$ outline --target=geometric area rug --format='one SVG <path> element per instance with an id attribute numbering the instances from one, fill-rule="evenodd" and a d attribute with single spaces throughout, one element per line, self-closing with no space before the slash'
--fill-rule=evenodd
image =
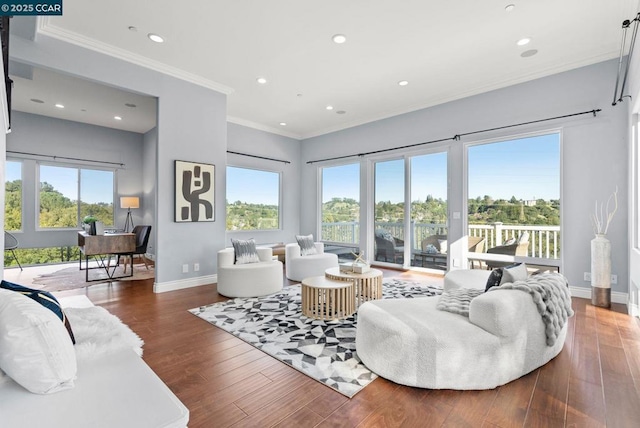
<path id="1" fill-rule="evenodd" d="M 191 309 L 189 312 L 226 331 L 316 380 L 350 398 L 378 377 L 359 361 L 355 347 L 357 313 L 345 319 L 333 321 L 325 321 L 308 318 L 301 313 L 300 285 L 284 286 L 282 291 L 271 295 L 254 298 L 239 298 Z M 417 298 L 442 294 L 442 288 L 390 278 L 383 281 L 383 298 Z"/>

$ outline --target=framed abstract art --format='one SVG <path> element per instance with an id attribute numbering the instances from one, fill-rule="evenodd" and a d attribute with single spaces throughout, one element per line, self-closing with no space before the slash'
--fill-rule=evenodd
<path id="1" fill-rule="evenodd" d="M 210 222 L 215 221 L 215 166 L 210 164 L 197 163 L 175 160 L 175 222 Z"/>

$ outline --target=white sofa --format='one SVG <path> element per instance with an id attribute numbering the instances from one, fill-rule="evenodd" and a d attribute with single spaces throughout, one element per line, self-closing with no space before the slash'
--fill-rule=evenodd
<path id="1" fill-rule="evenodd" d="M 324 252 L 324 244 L 321 242 L 314 242 L 316 248 L 317 254 L 308 255 L 302 256 L 300 246 L 296 243 L 285 244 L 285 259 L 286 277 L 291 280 L 296 281 L 301 281 L 305 278 L 315 276 L 323 275 L 326 269 L 339 266 L 337 254 Z"/>
<path id="2" fill-rule="evenodd" d="M 114 320 L 112 315 L 102 308 L 93 306 L 85 296 L 73 296 L 70 305 L 88 307 L 88 312 L 66 310 L 76 337 L 77 373 L 74 388 L 43 395 L 31 393 L 8 377 L 0 378 L 0 426 L 28 428 L 53 427 L 78 428 L 93 427 L 186 428 L 189 418 L 189 411 L 149 367 L 137 353 L 142 342 L 128 327 Z M 113 330 L 96 340 L 88 334 L 105 325 L 111 325 Z M 62 306 L 69 306 L 64 299 L 59 299 Z M 109 344 L 108 353 L 104 348 Z"/>
<path id="3" fill-rule="evenodd" d="M 411 299 L 390 299 L 365 302 L 358 310 L 356 341 L 357 355 L 370 370 L 385 378 L 404 385 L 434 389 L 480 390 L 493 388 L 518 378 L 547 363 L 562 350 L 567 332 L 567 323 L 562 327 L 554 344 L 548 347 L 544 323 L 532 296 L 525 292 L 509 289 L 501 289 L 484 293 L 472 299 L 468 307 L 469 317 L 436 309 L 440 296 Z M 445 291 L 459 287 L 454 282 L 445 280 Z M 474 287 L 484 289 L 486 281 L 477 280 Z M 467 288 L 474 288 L 467 282 Z M 482 279 L 486 275 L 476 275 Z"/>
<path id="4" fill-rule="evenodd" d="M 242 264 L 234 264 L 234 248 L 226 248 L 219 251 L 217 255 L 218 268 L 217 277 L 217 290 L 219 294 L 228 297 L 255 297 L 272 294 L 281 290 L 283 286 L 283 267 L 282 262 L 273 259 L 272 248 L 263 248 L 259 247 L 255 249 L 261 262 Z"/>

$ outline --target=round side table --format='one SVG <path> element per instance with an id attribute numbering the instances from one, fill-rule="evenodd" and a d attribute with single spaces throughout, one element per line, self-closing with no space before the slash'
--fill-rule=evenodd
<path id="1" fill-rule="evenodd" d="M 301 286 L 301 298 L 302 314 L 310 318 L 322 320 L 332 320 L 346 318 L 352 315 L 356 309 L 356 301 L 355 286 L 353 281 L 338 281 L 332 280 L 324 276 L 316 276 L 303 279 Z"/>
<path id="2" fill-rule="evenodd" d="M 383 287 L 382 286 L 383 272 L 377 269 L 372 269 L 362 274 L 340 271 L 339 266 L 325 270 L 325 276 L 329 279 L 339 281 L 355 282 L 357 305 L 359 305 L 369 300 L 381 299 Z"/>

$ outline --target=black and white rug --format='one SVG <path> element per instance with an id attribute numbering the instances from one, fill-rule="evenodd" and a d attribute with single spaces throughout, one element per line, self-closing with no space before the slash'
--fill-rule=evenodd
<path id="1" fill-rule="evenodd" d="M 228 332 L 307 375 L 327 385 L 348 397 L 353 396 L 377 377 L 361 363 L 357 356 L 355 346 L 357 315 L 338 321 L 324 321 L 311 319 L 301 314 L 300 285 L 284 286 L 282 292 L 259 298 L 238 298 L 188 310 L 193 314 Z M 431 296 L 441 294 L 442 288 L 429 285 L 386 278 L 383 282 L 383 298 L 414 298 Z"/>

